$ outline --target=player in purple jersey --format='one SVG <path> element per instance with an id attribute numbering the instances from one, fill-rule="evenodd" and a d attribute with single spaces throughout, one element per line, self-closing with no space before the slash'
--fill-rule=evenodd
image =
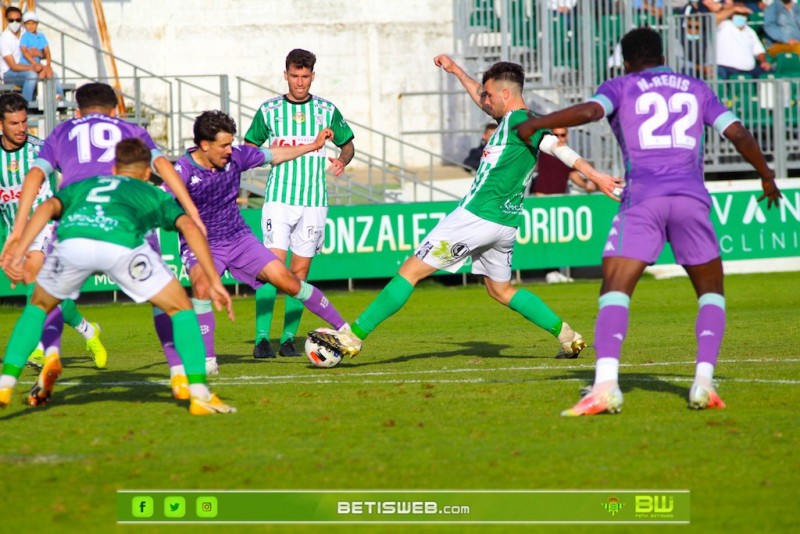
<path id="1" fill-rule="evenodd" d="M 172 187 L 173 192 L 187 213 L 205 234 L 205 227 L 185 187 L 169 161 L 158 149 L 149 134 L 141 127 L 116 118 L 117 96 L 112 87 L 102 83 L 89 83 L 78 88 L 75 94 L 78 107 L 75 118 L 58 125 L 47 138 L 34 164 L 25 177 L 18 202 L 19 206 L 14 225 L 0 255 L 3 267 L 8 268 L 9 259 L 5 253 L 12 243 L 16 242 L 23 233 L 33 203 L 40 187 L 46 176 L 58 169 L 62 173 L 61 187 L 94 176 L 112 174 L 115 146 L 121 139 L 140 138 L 151 152 L 151 165 L 164 181 Z M 161 331 L 155 318 L 157 331 Z"/>
<path id="2" fill-rule="evenodd" d="M 626 33 L 621 43 L 626 75 L 604 82 L 589 101 L 521 123 L 519 134 L 525 138 L 542 128 L 578 126 L 607 117 L 622 149 L 626 170 L 626 183 L 619 212 L 614 218 L 603 255 L 603 280 L 595 329 L 596 373 L 594 384 L 579 403 L 561 414 L 567 416 L 590 415 L 605 412 L 616 413 L 621 410 L 623 397 L 618 385 L 619 357 L 628 326 L 630 297 L 646 266 L 655 262 L 665 242 L 671 243 L 676 260 L 688 273 L 698 298 L 699 309 L 695 325 L 697 344 L 695 380 L 689 392 L 689 408 L 725 408 L 713 385 L 713 373 L 719 352 L 726 323 L 722 264 L 718 242 L 710 218 L 710 198 L 704 186 L 703 163 L 703 143 L 705 127 L 709 126 L 731 141 L 739 153 L 755 168 L 762 180 L 763 193 L 758 200 L 768 199 L 768 208 L 778 204 L 781 194 L 774 181 L 774 175 L 754 138 L 701 80 L 665 68 L 660 34 L 649 28 L 638 28 Z"/>
<path id="3" fill-rule="evenodd" d="M 255 236 L 241 215 L 236 201 L 240 188 L 241 172 L 271 163 L 278 164 L 319 149 L 332 134 L 330 129 L 323 129 L 312 144 L 263 148 L 233 145 L 236 126 L 232 118 L 220 111 L 206 111 L 197 118 L 194 125 L 194 141 L 196 145 L 176 162 L 175 169 L 181 177 L 207 225 L 207 236 L 216 268 L 221 275 L 227 269 L 234 277 L 256 289 L 265 283 L 272 284 L 285 293 L 298 299 L 312 312 L 337 329 L 348 326 L 321 291 L 301 280 Z M 215 323 L 209 299 L 208 280 L 190 250 L 182 242 L 181 247 L 182 259 L 188 270 L 194 293 L 193 303 L 200 322 L 206 349 L 207 369 L 215 370 L 214 335 Z M 169 353 L 167 355 L 173 377 L 180 376 L 179 360 Z"/>
<path id="4" fill-rule="evenodd" d="M 168 159 L 161 153 L 148 133 L 141 127 L 116 118 L 117 97 L 112 87 L 102 83 L 88 83 L 77 89 L 75 95 L 78 106 L 75 118 L 58 125 L 47 138 L 32 168 L 26 175 L 19 199 L 19 210 L 12 230 L 3 252 L 11 241 L 19 238 L 22 233 L 35 197 L 45 177 L 57 169 L 62 175 L 61 188 L 89 177 L 111 174 L 114 161 L 114 148 L 121 139 L 140 138 L 151 151 L 151 164 L 154 169 L 170 187 L 187 213 L 204 232 L 205 228 L 189 195 Z"/>

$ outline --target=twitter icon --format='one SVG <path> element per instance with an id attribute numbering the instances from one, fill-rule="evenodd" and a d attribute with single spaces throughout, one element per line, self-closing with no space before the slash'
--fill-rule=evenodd
<path id="1" fill-rule="evenodd" d="M 164 515 L 168 518 L 183 518 L 186 513 L 186 502 L 184 497 L 178 496 L 165 497 L 164 504 Z"/>

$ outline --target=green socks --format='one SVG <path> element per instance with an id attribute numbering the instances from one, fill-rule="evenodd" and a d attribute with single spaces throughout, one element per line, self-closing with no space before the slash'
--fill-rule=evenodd
<path id="1" fill-rule="evenodd" d="M 77 309 L 75 302 L 71 299 L 67 299 L 62 302 L 61 307 L 64 320 L 65 323 L 74 328 L 80 325 L 83 320 L 83 317 Z"/>
<path id="2" fill-rule="evenodd" d="M 531 322 L 555 336 L 559 336 L 563 321 L 537 296 L 529 291 L 524 289 L 520 289 L 514 294 L 509 303 L 509 308 L 517 312 Z"/>
<path id="3" fill-rule="evenodd" d="M 305 306 L 302 301 L 287 295 L 285 299 L 285 309 L 284 328 L 283 333 L 280 339 L 281 344 L 290 339 L 294 339 L 298 329 Z"/>
<path id="4" fill-rule="evenodd" d="M 181 358 L 190 384 L 206 382 L 205 361 L 205 348 L 200 331 L 200 328 L 196 313 L 192 310 L 185 310 L 174 314 L 171 318 L 173 328 L 175 348 Z"/>
<path id="5" fill-rule="evenodd" d="M 352 326 L 353 333 L 363 340 L 380 324 L 402 308 L 408 300 L 413 292 L 415 286 L 398 274 L 391 280 L 358 318 Z"/>
<path id="6" fill-rule="evenodd" d="M 47 314 L 39 307 L 28 304 L 16 324 L 13 331 L 6 350 L 2 373 L 18 378 L 19 377 L 27 359 L 31 353 L 36 347 L 42 334 Z"/>
<path id="7" fill-rule="evenodd" d="M 256 290 L 256 329 L 255 344 L 257 344 L 262 340 L 269 340 L 270 329 L 273 316 L 273 310 L 277 293 L 276 287 L 270 284 L 265 284 Z"/>

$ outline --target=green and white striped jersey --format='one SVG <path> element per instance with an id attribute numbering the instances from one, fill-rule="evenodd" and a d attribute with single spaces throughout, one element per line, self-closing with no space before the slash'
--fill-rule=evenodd
<path id="1" fill-rule="evenodd" d="M 294 103 L 282 95 L 268 100 L 262 104 L 245 136 L 245 140 L 258 146 L 294 146 L 313 142 L 322 129 L 331 128 L 334 134 L 332 141 L 336 146 L 343 146 L 354 138 L 353 132 L 338 110 L 331 102 L 313 95 L 304 103 Z M 277 202 L 296 206 L 323 207 L 328 206 L 325 176 L 327 160 L 325 147 L 317 151 L 306 154 L 296 159 L 272 166 L 265 191 L 265 202 Z"/>
<path id="2" fill-rule="evenodd" d="M 521 222 L 522 201 L 527 186 L 532 178 L 539 152 L 538 147 L 547 130 L 539 130 L 532 135 L 530 146 L 521 138 L 514 127 L 528 118 L 528 110 L 521 109 L 509 112 L 501 119 L 496 130 L 485 146 L 475 178 L 469 192 L 462 200 L 459 205 L 479 217 L 505 226 L 518 227 Z"/>
<path id="3" fill-rule="evenodd" d="M 38 155 L 43 144 L 42 140 L 29 134 L 26 143 L 17 150 L 7 151 L 0 140 L 0 215 L 3 235 L 7 236 L 13 226 L 18 210 L 18 203 L 24 178 Z M 53 177 L 49 176 L 43 183 L 33 204 L 34 209 L 44 201 L 53 196 Z"/>

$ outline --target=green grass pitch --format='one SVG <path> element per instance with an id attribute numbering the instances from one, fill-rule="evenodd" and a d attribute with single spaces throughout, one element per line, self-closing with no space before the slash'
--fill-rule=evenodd
<path id="1" fill-rule="evenodd" d="M 629 335 L 623 347 L 621 381 L 626 403 L 620 415 L 566 419 L 558 413 L 578 401 L 578 389 L 593 378 L 594 351 L 589 347 L 578 360 L 555 360 L 557 341 L 490 299 L 480 286 L 448 287 L 426 282 L 415 292 L 406 308 L 382 325 L 367 341 L 361 355 L 330 370 L 312 368 L 305 358 L 281 358 L 265 362 L 252 359 L 254 300 L 235 299 L 236 323 L 217 315 L 217 350 L 222 368 L 211 387 L 240 411 L 232 416 L 190 417 L 185 404 L 171 400 L 167 370 L 153 330 L 149 305 L 82 305 L 84 316 L 101 323 L 110 356 L 108 370 L 94 370 L 77 332 L 64 331 L 64 371 L 50 407 L 31 409 L 21 402 L 36 375 L 26 369 L 10 406 L 0 413 L 0 531 L 101 532 L 167 532 L 180 526 L 116 526 L 115 491 L 121 489 L 684 489 L 692 491 L 691 530 L 699 532 L 788 532 L 798 527 L 798 439 L 800 278 L 797 273 L 729 276 L 726 281 L 728 325 L 716 376 L 727 410 L 695 412 L 685 406 L 694 366 L 696 300 L 688 280 L 642 280 L 633 299 Z M 599 282 L 581 281 L 566 286 L 527 286 L 591 341 Z M 327 294 L 345 317 L 352 320 L 375 295 L 375 291 L 331 292 Z M 337 532 L 464 532 L 466 526 L 349 526 L 326 527 Z M 319 531 L 323 526 L 229 526 L 207 527 L 215 531 Z M 4 347 L 21 309 L 2 306 L 0 340 Z M 568 525 L 546 528 L 556 532 L 626 530 L 622 527 Z M 304 314 L 301 333 L 323 325 L 314 315 Z M 674 526 L 629 526 L 631 532 L 674 530 Z M 474 526 L 467 531 L 509 532 L 510 526 Z M 515 525 L 514 530 L 532 531 L 538 527 Z"/>

